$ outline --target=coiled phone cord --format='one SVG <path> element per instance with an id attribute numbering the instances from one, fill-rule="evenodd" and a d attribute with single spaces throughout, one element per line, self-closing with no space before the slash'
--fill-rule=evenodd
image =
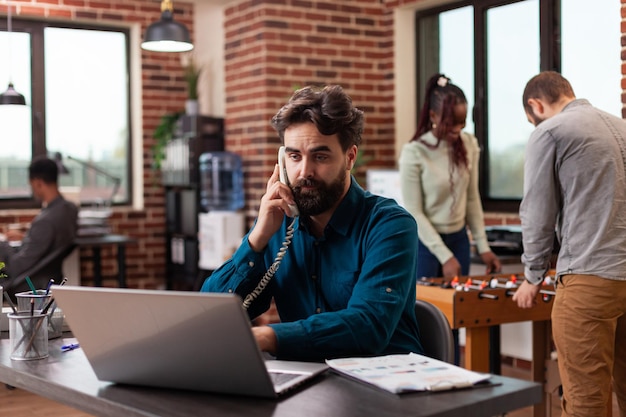
<path id="1" fill-rule="evenodd" d="M 273 263 L 253 291 L 247 295 L 243 302 L 243 307 L 246 311 L 252 302 L 258 297 L 269 283 L 278 269 L 283 258 L 288 248 L 291 243 L 294 232 L 294 226 L 297 217 L 294 217 L 291 223 L 288 227 L 283 243 L 276 256 Z"/>

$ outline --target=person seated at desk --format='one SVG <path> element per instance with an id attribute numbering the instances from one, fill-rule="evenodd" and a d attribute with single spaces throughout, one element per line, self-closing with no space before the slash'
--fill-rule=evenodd
<path id="1" fill-rule="evenodd" d="M 252 327 L 259 348 L 281 359 L 313 361 L 339 357 L 381 355 L 395 353 L 422 352 L 414 309 L 416 294 L 415 284 L 417 241 L 417 227 L 414 218 L 394 201 L 364 191 L 351 175 L 363 129 L 363 112 L 352 105 L 352 100 L 340 86 L 328 86 L 322 89 L 306 87 L 297 91 L 272 119 L 272 124 L 286 148 L 285 166 L 291 185 L 279 181 L 279 166 L 275 167 L 261 201 L 256 222 L 232 257 L 204 281 L 201 292 L 234 292 L 241 296 L 251 319 L 267 311 L 274 298 L 281 322 Z M 262 279 L 285 245 L 289 245 L 272 279 L 267 283 Z M 285 242 L 292 222 L 294 230 L 290 245 Z M 298 217 L 290 205 L 295 204 L 300 213 Z"/>
<path id="2" fill-rule="evenodd" d="M 64 199 L 59 190 L 57 182 L 58 178 L 58 166 L 54 160 L 47 158 L 35 158 L 29 166 L 29 180 L 32 191 L 34 197 L 42 202 L 43 206 L 42 210 L 33 220 L 28 231 L 24 234 L 16 230 L 7 231 L 7 241 L 0 242 L 0 260 L 6 264 L 3 272 L 8 276 L 0 279 L 0 284 L 13 298 L 15 293 L 28 291 L 29 287 L 26 281 L 11 282 L 55 248 L 70 246 L 76 236 L 78 209 L 76 205 Z M 37 289 L 45 288 L 50 279 L 54 279 L 58 283 L 62 277 L 62 258 L 43 269 L 30 278 Z M 9 241 L 21 241 L 21 245 L 14 247 Z"/>

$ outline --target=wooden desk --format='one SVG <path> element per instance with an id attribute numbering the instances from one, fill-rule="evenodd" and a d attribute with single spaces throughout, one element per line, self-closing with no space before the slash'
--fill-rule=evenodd
<path id="1" fill-rule="evenodd" d="M 75 239 L 75 243 L 80 246 L 91 247 L 93 263 L 94 286 L 98 287 L 102 287 L 101 247 L 107 245 L 117 245 L 118 279 L 118 284 L 120 288 L 126 287 L 126 245 L 132 243 L 136 243 L 137 239 L 122 235 L 111 234 L 99 236 L 80 236 Z"/>
<path id="2" fill-rule="evenodd" d="M 312 416 L 407 417 L 411 416 L 454 417 L 461 414 L 465 417 L 481 417 L 497 415 L 541 401 L 542 385 L 530 381 L 494 376 L 492 380 L 500 385 L 448 392 L 393 395 L 329 372 L 278 401 L 231 395 L 220 395 L 143 387 L 117 385 L 97 380 L 81 349 L 60 353 L 60 345 L 76 341 L 68 338 L 50 341 L 50 358 L 34 361 L 10 361 L 9 340 L 0 340 L 0 382 L 18 387 L 98 416 L 158 416 L 181 417 L 205 415 L 236 416 Z"/>
<path id="3" fill-rule="evenodd" d="M 534 382 L 543 383 L 545 379 L 545 360 L 549 358 L 551 337 L 550 316 L 554 297 L 537 294 L 537 305 L 531 309 L 520 309 L 512 300 L 512 289 L 499 288 L 493 289 L 460 291 L 450 288 L 443 288 L 439 285 L 418 285 L 416 287 L 416 298 L 430 302 L 441 309 L 454 329 L 465 328 L 466 335 L 465 346 L 465 368 L 480 372 L 489 372 L 490 338 L 490 327 L 501 324 L 526 321 L 532 321 L 532 332 L 533 344 L 531 371 Z M 487 276 L 474 276 L 470 277 L 475 284 L 495 277 L 505 282 L 512 274 L 495 274 Z M 546 410 L 543 405 L 539 404 L 534 407 L 534 417 L 546 416 Z M 439 278 L 429 281 L 435 284 L 440 283 L 444 279 Z M 469 277 L 460 277 L 461 284 Z M 551 286 L 545 289 L 553 290 Z"/>

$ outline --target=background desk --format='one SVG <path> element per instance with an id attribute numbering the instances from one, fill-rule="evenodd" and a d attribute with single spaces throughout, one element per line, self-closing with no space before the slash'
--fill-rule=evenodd
<path id="1" fill-rule="evenodd" d="M 117 385 L 97 380 L 81 349 L 60 353 L 60 345 L 75 341 L 75 339 L 57 339 L 50 341 L 50 357 L 42 360 L 28 361 L 10 361 L 9 340 L 0 340 L 0 382 L 21 388 L 98 416 L 156 416 L 183 417 L 205 415 L 236 416 L 327 416 L 342 417 L 353 416 L 366 417 L 370 416 L 403 417 L 415 416 L 450 417 L 462 415 L 466 417 L 481 417 L 497 415 L 541 401 L 542 385 L 533 382 L 497 376 L 492 379 L 502 385 L 449 392 L 405 394 L 401 396 L 393 395 L 331 373 L 326 374 L 279 400 L 271 400 L 231 395 L 221 395 L 132 386 Z"/>
<path id="2" fill-rule="evenodd" d="M 98 287 L 102 287 L 101 246 L 112 245 L 117 245 L 118 279 L 118 284 L 120 288 L 126 287 L 126 245 L 132 243 L 136 243 L 137 239 L 122 235 L 111 234 L 99 236 L 80 236 L 75 239 L 75 243 L 81 247 L 91 247 L 92 252 L 94 281 L 94 286 Z"/>

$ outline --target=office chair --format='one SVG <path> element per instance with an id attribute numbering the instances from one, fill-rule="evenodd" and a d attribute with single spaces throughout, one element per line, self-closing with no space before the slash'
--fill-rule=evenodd
<path id="1" fill-rule="evenodd" d="M 10 284 L 3 289 L 7 291 L 17 287 L 25 282 L 27 275 L 31 277 L 37 274 L 49 266 L 54 263 L 62 263 L 65 258 L 70 255 L 77 246 L 77 244 L 72 242 L 72 243 L 64 247 L 59 247 L 52 251 L 42 258 L 40 260 L 18 276 L 13 279 Z"/>
<path id="2" fill-rule="evenodd" d="M 454 347 L 452 331 L 447 319 L 441 310 L 431 303 L 421 300 L 416 300 L 415 305 L 415 312 L 419 328 L 420 338 L 426 356 L 453 364 L 454 362 Z"/>

